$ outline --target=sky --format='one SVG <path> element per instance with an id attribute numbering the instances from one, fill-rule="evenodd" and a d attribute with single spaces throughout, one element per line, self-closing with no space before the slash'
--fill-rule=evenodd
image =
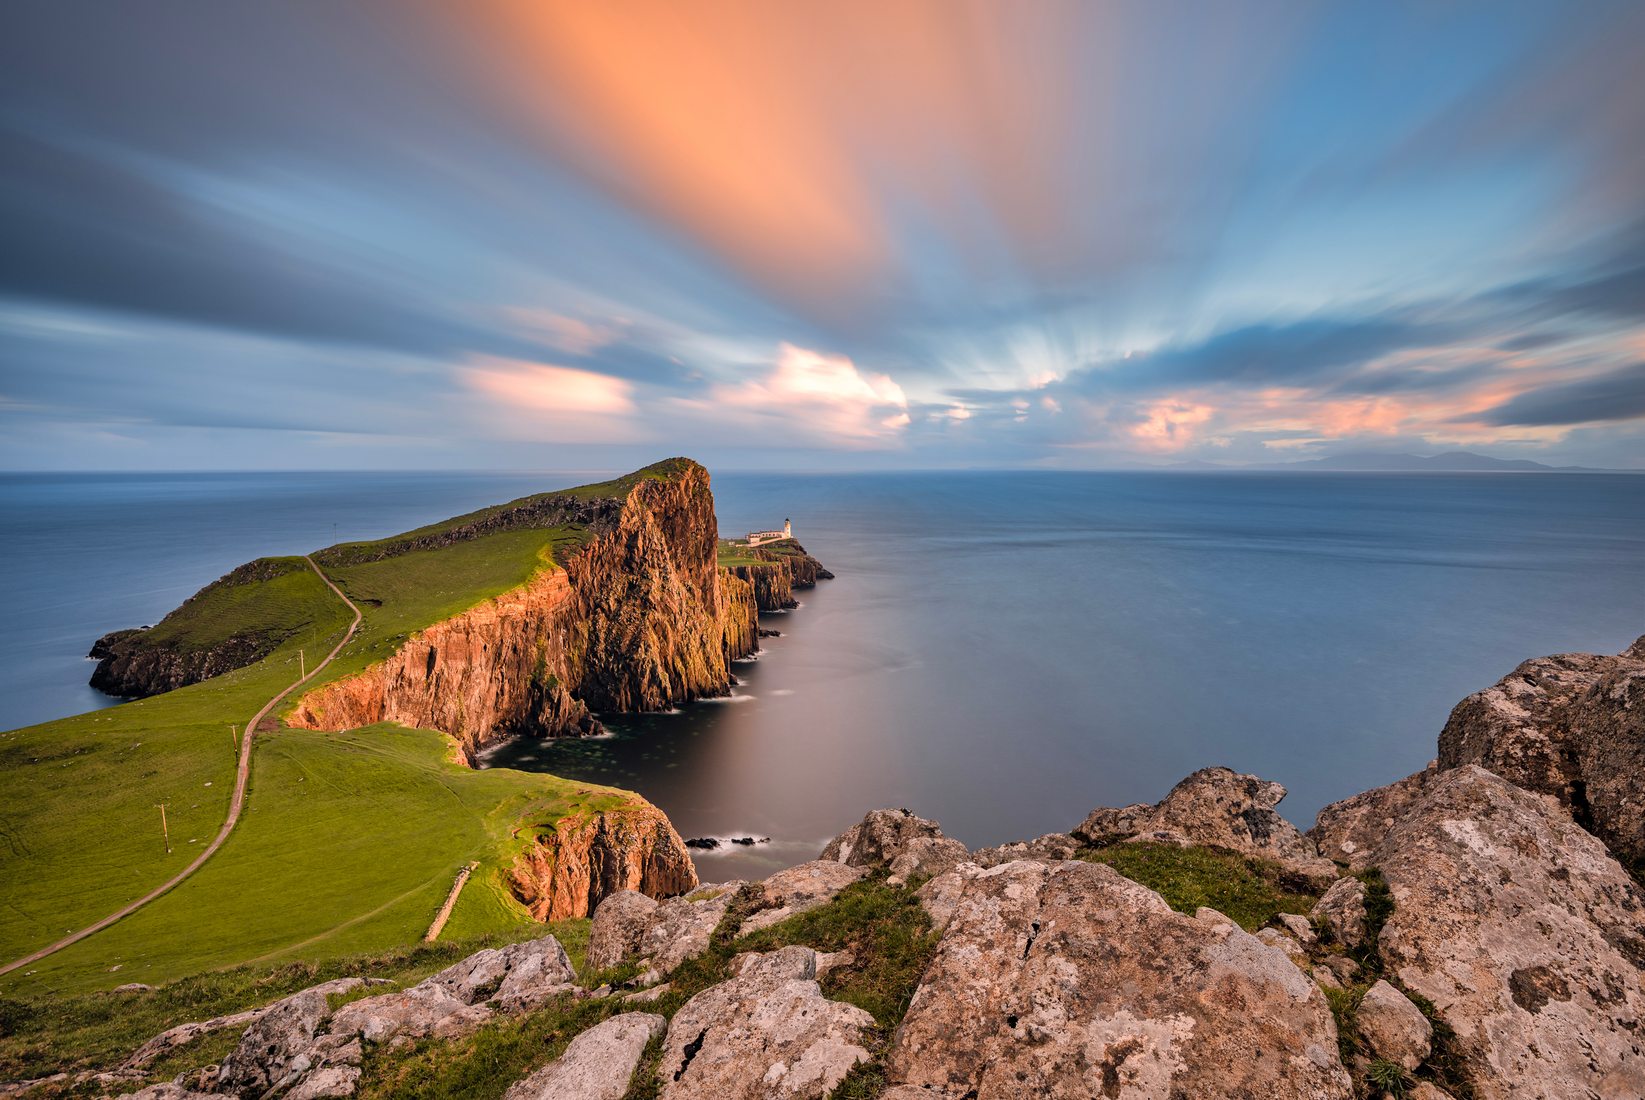
<path id="1" fill-rule="evenodd" d="M 1645 3 L 1606 2 L 1263 3 L 833 0 L 828 4 L 510 0 L 311 3 L 22 0 L 5 5 L 0 73 L 0 469 L 619 468 L 678 453 L 729 468 L 840 469 L 1271 463 L 1349 452 L 1469 450 L 1561 464 L 1645 467 Z"/>

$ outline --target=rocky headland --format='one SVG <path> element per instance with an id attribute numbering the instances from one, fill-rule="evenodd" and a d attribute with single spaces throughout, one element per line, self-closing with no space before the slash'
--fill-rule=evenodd
<path id="1" fill-rule="evenodd" d="M 1625 863 L 1637 859 L 1637 808 L 1645 794 L 1645 638 L 1618 657 L 1562 656 L 1529 663 L 1454 709 L 1437 762 L 1418 774 L 1327 807 L 1306 834 L 1279 816 L 1280 785 L 1218 767 L 1191 774 L 1158 803 L 1096 809 L 1066 833 L 973 851 L 907 810 L 876 810 L 828 844 L 817 860 L 755 882 L 718 884 L 662 900 L 618 890 L 597 906 L 580 975 L 552 937 L 474 957 L 415 985 L 328 1010 L 313 990 L 262 1008 L 229 1057 L 138 1093 L 146 1097 L 347 1096 L 409 1057 L 472 1074 L 470 1034 L 549 1034 L 562 1025 L 570 1035 L 492 1083 L 512 1099 L 597 1097 L 881 1097 L 885 1100 L 1001 1100 L 1015 1097 L 1622 1100 L 1645 1095 L 1645 897 Z M 131 1065 L 97 1079 L 107 1086 L 140 1078 Z"/>

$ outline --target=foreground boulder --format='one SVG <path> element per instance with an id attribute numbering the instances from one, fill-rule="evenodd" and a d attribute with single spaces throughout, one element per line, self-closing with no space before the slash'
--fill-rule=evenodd
<path id="1" fill-rule="evenodd" d="M 557 1059 L 509 1088 L 503 1100 L 620 1100 L 626 1093 L 648 1043 L 664 1033 L 668 1022 L 660 1015 L 635 1012 L 614 1016 L 578 1035 Z"/>
<path id="2" fill-rule="evenodd" d="M 703 888 L 689 896 L 672 898 L 660 903 L 632 891 L 621 891 L 604 900 L 594 913 L 587 956 L 588 965 L 595 970 L 611 968 L 631 959 L 648 962 L 657 971 L 664 974 L 708 947 L 712 935 L 744 883 L 734 882 Z"/>
<path id="3" fill-rule="evenodd" d="M 767 878 L 761 885 L 763 909 L 744 920 L 741 925 L 742 933 L 756 931 L 828 903 L 843 889 L 867 875 L 865 869 L 827 860 L 817 860 L 781 871 Z"/>
<path id="4" fill-rule="evenodd" d="M 835 838 L 827 845 L 819 858 L 856 867 L 887 870 L 892 883 L 902 882 L 914 876 L 935 876 L 969 859 L 969 852 L 961 841 L 945 837 L 936 822 L 918 817 L 906 809 L 882 809 L 870 812 L 860 822 Z"/>
<path id="5" fill-rule="evenodd" d="M 1481 768 L 1469 766 L 1438 774 L 1384 836 L 1372 855 L 1386 879 L 1396 905 L 1378 940 L 1384 964 L 1405 988 L 1427 998 L 1455 1034 L 1454 1044 L 1481 1099 L 1645 1096 L 1645 995 L 1640 974 L 1645 962 L 1645 897 L 1596 838 L 1574 825 L 1552 799 L 1528 792 Z"/>
<path id="6" fill-rule="evenodd" d="M 1182 1097 L 1242 1096 L 1320 1100 L 1351 1097 L 1351 1083 L 1338 1058 L 1335 1026 L 1323 994 L 1286 956 L 1209 909 L 1196 918 L 1174 912 L 1158 895 L 1099 863 L 1015 862 L 970 876 L 887 1057 L 894 1098 L 1001 1100 L 1018 1097 Z"/>
<path id="7" fill-rule="evenodd" d="M 1556 797 L 1576 821 L 1602 838 L 1621 859 L 1637 864 L 1645 861 L 1645 640 L 1643 636 L 1621 655 L 1562 654 L 1525 661 L 1495 685 L 1467 697 L 1455 707 L 1439 739 L 1439 765 L 1446 769 L 1475 763 L 1521 787 Z"/>
<path id="8" fill-rule="evenodd" d="M 669 1026 L 659 1066 L 664 1100 L 776 1100 L 780 1098 L 815 1100 L 828 1096 L 855 1064 L 870 1057 L 865 1045 L 874 1018 L 857 1007 L 824 998 L 816 981 L 817 955 L 807 947 L 786 947 L 769 954 L 742 957 L 737 976 L 696 995 L 678 1010 Z"/>
<path id="9" fill-rule="evenodd" d="M 1338 875 L 1334 863 L 1322 857 L 1314 844 L 1274 810 L 1287 793 L 1283 785 L 1220 767 L 1201 769 L 1181 781 L 1157 805 L 1135 804 L 1120 809 L 1100 808 L 1091 812 L 1072 835 L 1087 844 L 1099 846 L 1119 841 L 1159 841 L 1220 847 L 1271 861 L 1317 885 L 1327 883 Z"/>

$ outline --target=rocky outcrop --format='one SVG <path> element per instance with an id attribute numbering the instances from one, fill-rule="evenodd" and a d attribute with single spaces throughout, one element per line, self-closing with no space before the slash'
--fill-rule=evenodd
<path id="1" fill-rule="evenodd" d="M 1480 765 L 1523 788 L 1555 796 L 1579 823 L 1603 839 L 1625 862 L 1645 866 L 1645 640 L 1643 636 L 1621 655 L 1563 654 L 1526 661 L 1492 687 L 1469 696 L 1457 705 L 1439 738 L 1439 767 Z"/>
<path id="2" fill-rule="evenodd" d="M 856 1064 L 871 1058 L 865 1046 L 874 1018 L 860 1008 L 824 998 L 817 981 L 817 954 L 808 947 L 790 946 L 768 954 L 741 957 L 736 976 L 695 995 L 680 1008 L 669 1025 L 659 1066 L 663 1100 L 788 1100 L 823 1100 Z"/>
<path id="3" fill-rule="evenodd" d="M 589 815 L 567 817 L 539 827 L 534 845 L 517 857 L 508 875 L 511 891 L 538 921 L 550 921 L 590 915 L 603 899 L 619 891 L 636 891 L 657 898 L 690 892 L 698 883 L 697 874 L 682 839 L 662 812 L 649 804 Z"/>
<path id="4" fill-rule="evenodd" d="M 499 949 L 485 949 L 406 990 L 353 1001 L 332 1012 L 328 994 L 339 991 L 334 983 L 308 989 L 269 1006 L 244 1032 L 239 1043 L 214 1071 L 202 1075 L 201 1085 L 207 1093 L 246 1096 L 278 1095 L 290 1098 L 338 1097 L 354 1095 L 367 1046 L 420 1038 L 454 1038 L 476 1030 L 497 1012 L 518 1013 L 537 1008 L 553 996 L 570 991 L 576 976 L 559 942 L 552 936 Z"/>
<path id="5" fill-rule="evenodd" d="M 1330 883 L 1338 874 L 1333 862 L 1321 856 L 1314 844 L 1274 810 L 1287 793 L 1283 785 L 1218 767 L 1199 770 L 1178 783 L 1161 802 L 1153 805 L 1137 804 L 1118 809 L 1101 808 L 1093 811 L 1072 833 L 1077 839 L 1098 846 L 1119 841 L 1158 841 L 1219 847 L 1270 861 L 1316 884 Z"/>
<path id="6" fill-rule="evenodd" d="M 739 548 L 739 553 L 745 556 L 761 559 L 760 564 L 743 564 L 729 567 L 727 573 L 751 585 L 759 611 L 787 610 L 799 606 L 793 595 L 793 590 L 814 587 L 819 579 L 832 579 L 833 574 L 825 569 L 796 542 L 790 539 L 783 543 L 768 547 Z"/>
<path id="7" fill-rule="evenodd" d="M 1552 798 L 1528 792 L 1481 768 L 1466 765 L 1431 777 L 1420 797 L 1401 811 L 1369 857 L 1385 876 L 1395 904 L 1378 940 L 1385 967 L 1406 988 L 1426 998 L 1455 1035 L 1454 1044 L 1480 1099 L 1645 1096 L 1645 988 L 1645 897 L 1599 841 L 1573 823 Z"/>
<path id="8" fill-rule="evenodd" d="M 1365 884 L 1356 878 L 1347 877 L 1340 879 L 1323 894 L 1311 911 L 1312 918 L 1330 931 L 1332 939 L 1345 947 L 1354 948 L 1362 946 L 1366 943 L 1368 932 L 1368 917 L 1365 898 L 1367 894 Z"/>
<path id="9" fill-rule="evenodd" d="M 893 881 L 902 882 L 915 875 L 935 876 L 969 860 L 969 853 L 961 841 L 944 837 L 938 823 L 918 817 L 906 809 L 883 809 L 869 812 L 861 822 L 834 838 L 818 858 L 857 867 L 886 869 Z"/>
<path id="10" fill-rule="evenodd" d="M 1068 834 L 1055 833 L 1043 835 L 1031 841 L 1010 843 L 998 846 L 979 849 L 971 854 L 971 861 L 983 868 L 987 868 L 1022 859 L 1060 860 L 1073 858 L 1081 846 L 1081 841 Z"/>
<path id="11" fill-rule="evenodd" d="M 1174 912 L 1154 893 L 1098 863 L 1022 861 L 971 876 L 888 1054 L 888 1077 L 900 1089 L 887 1095 L 949 1100 L 1039 1096 L 1255 1096 L 1317 1100 L 1351 1097 L 1351 1084 L 1338 1059 L 1335 1026 L 1323 994 L 1287 957 L 1208 909 L 1198 918 Z"/>
<path id="12" fill-rule="evenodd" d="M 648 1043 L 662 1035 L 667 1027 L 666 1018 L 653 1014 L 633 1012 L 614 1016 L 578 1035 L 559 1057 L 528 1077 L 510 1087 L 503 1100 L 622 1100 Z"/>
<path id="13" fill-rule="evenodd" d="M 308 568 L 300 558 L 264 558 L 242 565 L 192 596 L 157 625 L 113 631 L 97 639 L 87 657 L 99 661 L 90 678 L 91 687 L 110 695 L 126 698 L 144 697 L 163 693 L 250 665 L 273 652 L 280 644 L 297 633 L 301 625 L 265 626 L 202 643 L 186 625 L 198 619 L 203 609 L 235 589 L 247 588 Z"/>

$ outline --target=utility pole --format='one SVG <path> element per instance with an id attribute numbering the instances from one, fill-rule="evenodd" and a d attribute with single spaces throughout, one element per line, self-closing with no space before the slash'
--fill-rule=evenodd
<path id="1" fill-rule="evenodd" d="M 231 724 L 231 735 L 236 753 L 238 755 L 238 743 L 237 724 Z"/>
<path id="2" fill-rule="evenodd" d="M 306 679 L 306 663 L 304 655 L 304 651 L 300 648 L 299 652 L 300 662 L 300 679 Z"/>
<path id="3" fill-rule="evenodd" d="M 171 854 L 171 849 L 169 843 L 169 831 L 166 820 L 166 807 L 164 803 L 156 805 L 160 812 L 162 824 L 163 837 L 167 854 Z"/>

